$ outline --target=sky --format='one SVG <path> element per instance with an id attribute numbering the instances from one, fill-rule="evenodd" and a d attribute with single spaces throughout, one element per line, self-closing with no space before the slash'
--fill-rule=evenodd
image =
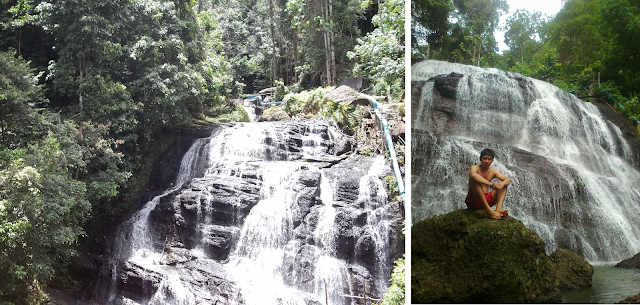
<path id="1" fill-rule="evenodd" d="M 503 27 L 506 23 L 506 21 L 516 10 L 521 9 L 527 10 L 531 12 L 538 11 L 544 15 L 555 16 L 562 7 L 562 0 L 507 0 L 509 7 L 509 12 L 500 18 L 500 26 Z M 500 54 L 501 53 L 509 48 L 507 46 L 504 42 L 504 30 L 499 30 L 495 32 L 496 41 L 497 39 Z"/>

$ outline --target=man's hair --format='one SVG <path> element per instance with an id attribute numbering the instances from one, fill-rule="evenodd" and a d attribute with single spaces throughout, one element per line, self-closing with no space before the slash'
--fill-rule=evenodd
<path id="1" fill-rule="evenodd" d="M 486 155 L 491 156 L 493 158 L 495 158 L 495 153 L 492 149 L 486 148 L 482 150 L 480 154 L 480 158 L 481 158 Z"/>

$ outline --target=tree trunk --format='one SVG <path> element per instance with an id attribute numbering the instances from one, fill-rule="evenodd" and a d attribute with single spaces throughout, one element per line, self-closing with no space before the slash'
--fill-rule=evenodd
<path id="1" fill-rule="evenodd" d="M 85 75 L 84 72 L 84 55 L 81 55 L 83 56 L 78 58 L 79 62 L 79 84 L 82 84 Z M 83 111 L 83 96 L 81 91 L 79 94 L 79 107 L 81 114 Z"/>
<path id="2" fill-rule="evenodd" d="M 275 82 L 278 78 L 277 71 L 277 65 L 276 42 L 275 31 L 274 27 L 273 18 L 275 18 L 273 4 L 273 0 L 269 0 L 269 16 L 270 14 L 269 22 L 270 32 L 272 40 L 272 58 L 271 62 L 272 76 L 272 84 L 276 85 L 275 84 Z"/>
<path id="3" fill-rule="evenodd" d="M 294 75 L 294 79 L 295 83 L 299 83 L 299 76 L 298 72 L 296 69 L 297 65 L 298 67 L 297 50 L 297 41 L 298 37 L 297 29 L 294 28 L 293 31 L 292 45 L 293 53 L 293 59 Z"/>
<path id="4" fill-rule="evenodd" d="M 330 86 L 332 84 L 331 79 L 331 75 L 330 52 L 330 44 L 327 26 L 326 25 L 328 18 L 328 0 L 324 0 L 322 8 L 323 18 L 323 25 L 322 23 L 323 30 L 323 34 L 325 46 L 325 60 L 326 72 L 327 86 Z"/>
<path id="5" fill-rule="evenodd" d="M 335 56 L 334 30 L 333 18 L 332 7 L 332 0 L 328 0 L 328 17 L 330 22 L 329 35 L 329 41 L 330 45 L 332 73 L 331 80 L 331 84 L 337 84 L 337 68 Z"/>

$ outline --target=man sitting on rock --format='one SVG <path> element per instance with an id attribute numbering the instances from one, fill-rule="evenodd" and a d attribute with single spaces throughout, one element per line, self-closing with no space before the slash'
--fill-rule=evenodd
<path id="1" fill-rule="evenodd" d="M 468 193 L 465 202 L 469 209 L 476 210 L 485 210 L 490 218 L 497 219 L 508 216 L 508 209 L 501 209 L 506 194 L 508 185 L 510 184 L 511 180 L 505 176 L 496 169 L 490 168 L 495 156 L 495 152 L 490 149 L 482 149 L 480 156 L 480 165 L 471 165 L 470 172 Z M 494 183 L 490 181 L 496 177 L 501 182 Z M 487 191 L 490 185 L 492 188 L 491 192 Z M 495 205 L 496 207 L 495 211 L 490 208 Z"/>

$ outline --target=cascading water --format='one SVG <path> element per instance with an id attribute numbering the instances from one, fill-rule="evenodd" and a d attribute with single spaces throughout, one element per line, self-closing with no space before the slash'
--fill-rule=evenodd
<path id="1" fill-rule="evenodd" d="M 256 109 L 255 104 L 253 101 L 253 100 L 248 99 L 244 99 L 243 102 L 243 107 L 247 113 L 249 118 L 251 122 L 255 122 L 256 120 L 257 115 L 256 114 Z"/>
<path id="2" fill-rule="evenodd" d="M 367 157 L 359 155 L 335 156 L 330 151 L 345 137 L 325 121 L 304 122 L 242 123 L 220 127 L 210 138 L 198 140 L 186 155 L 175 187 L 151 200 L 123 226 L 113 262 L 109 303 L 128 304 L 310 304 L 361 304 L 362 300 L 351 296 L 382 298 L 388 286 L 393 261 L 403 253 L 400 237 L 402 214 L 398 207 L 389 203 L 382 177 L 391 173 L 391 167 L 383 156 Z"/>
<path id="3" fill-rule="evenodd" d="M 464 201 L 467 191 L 468 168 L 473 164 L 478 164 L 480 150 L 486 147 L 494 149 L 498 153 L 493 165 L 512 180 L 505 202 L 510 214 L 538 233 L 545 242 L 548 254 L 559 248 L 570 249 L 592 262 L 619 261 L 640 252 L 640 194 L 637 189 L 640 184 L 640 172 L 633 165 L 638 163 L 638 152 L 632 150 L 617 126 L 604 119 L 597 107 L 544 82 L 496 69 L 487 69 L 435 61 L 426 61 L 412 66 L 412 193 L 412 222 L 466 207 Z"/>

